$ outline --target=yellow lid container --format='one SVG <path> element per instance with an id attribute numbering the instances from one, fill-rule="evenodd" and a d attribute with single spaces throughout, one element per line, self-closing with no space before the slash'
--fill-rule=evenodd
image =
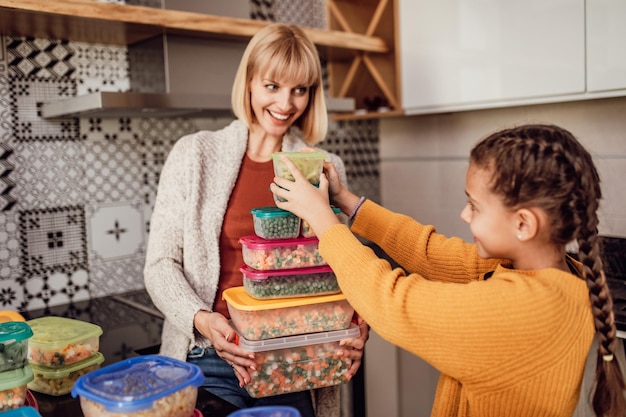
<path id="1" fill-rule="evenodd" d="M 28 360 L 33 364 L 50 367 L 60 367 L 84 360 L 99 351 L 99 338 L 102 333 L 101 327 L 91 323 L 75 319 L 53 316 L 46 316 L 27 321 L 33 332 L 33 337 L 29 340 L 28 353 Z"/>
<path id="2" fill-rule="evenodd" d="M 328 295 L 260 300 L 254 298 L 247 294 L 243 285 L 227 289 L 223 293 L 223 298 L 226 302 L 233 325 L 240 335 L 248 340 L 260 340 L 293 335 L 347 329 L 350 325 L 354 310 L 342 293 Z"/>

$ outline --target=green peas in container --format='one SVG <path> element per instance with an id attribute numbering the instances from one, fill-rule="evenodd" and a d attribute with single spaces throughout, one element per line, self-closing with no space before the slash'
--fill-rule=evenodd
<path id="1" fill-rule="evenodd" d="M 300 230 L 301 219 L 290 212 L 279 208 L 275 206 L 253 208 L 251 211 L 253 218 L 255 234 L 260 237 L 266 239 L 284 239 L 295 238 L 299 236 Z"/>
<path id="2" fill-rule="evenodd" d="M 240 269 L 243 275 L 243 284 L 246 291 L 251 297 L 258 299 L 268 299 L 288 297 L 303 297 L 320 295 L 335 294 L 341 292 L 335 275 L 331 268 L 327 265 L 307 268 L 263 271 L 251 268 L 244 264 Z"/>

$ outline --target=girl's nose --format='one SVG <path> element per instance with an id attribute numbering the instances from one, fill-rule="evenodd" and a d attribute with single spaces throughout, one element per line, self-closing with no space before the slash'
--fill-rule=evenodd
<path id="1" fill-rule="evenodd" d="M 466 204 L 460 214 L 460 218 L 465 222 L 469 224 L 470 223 L 471 215 L 471 210 L 469 204 Z"/>

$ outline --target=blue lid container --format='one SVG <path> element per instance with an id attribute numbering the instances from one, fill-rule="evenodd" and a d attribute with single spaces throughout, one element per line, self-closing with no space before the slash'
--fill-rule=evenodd
<path id="1" fill-rule="evenodd" d="M 71 391 L 72 397 L 81 396 L 81 406 L 83 413 L 86 417 L 93 417 L 105 415 L 131 415 L 136 412 L 142 411 L 142 415 L 150 415 L 150 409 L 154 410 L 156 415 L 169 405 L 167 399 L 176 397 L 176 410 L 181 412 L 182 416 L 192 416 L 197 398 L 197 388 L 204 382 L 204 375 L 198 366 L 179 360 L 160 355 L 147 355 L 127 359 L 99 369 L 82 376 L 76 381 Z"/>
<path id="2" fill-rule="evenodd" d="M 24 406 L 3 412 L 0 412 L 0 417 L 42 417 L 40 413 L 34 408 L 30 406 Z"/>
<path id="3" fill-rule="evenodd" d="M 301 417 L 301 415 L 297 409 L 293 407 L 287 406 L 264 406 L 260 407 L 255 407 L 236 411 L 228 415 L 227 417 Z"/>

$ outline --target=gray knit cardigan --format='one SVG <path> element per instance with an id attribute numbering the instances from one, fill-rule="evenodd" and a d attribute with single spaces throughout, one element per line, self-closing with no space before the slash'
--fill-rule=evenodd
<path id="1" fill-rule="evenodd" d="M 145 286 L 155 305 L 165 316 L 161 344 L 161 354 L 183 360 L 192 346 L 210 347 L 209 340 L 195 332 L 193 322 L 195 314 L 200 310 L 211 311 L 217 291 L 220 272 L 219 240 L 226 208 L 237 178 L 242 160 L 247 149 L 248 129 L 241 121 L 236 120 L 219 131 L 202 131 L 182 137 L 176 142 L 168 156 L 161 173 L 155 205 L 150 221 L 150 230 L 144 274 Z M 318 417 L 339 417 L 338 389 L 332 387 L 312 391 Z M 307 146 L 301 139 L 291 133 L 283 138 L 282 151 L 297 151 Z M 343 183 L 347 184 L 344 164 L 338 156 L 328 153 L 327 160 L 334 164 Z M 259 184 L 261 188 L 270 184 Z"/>

